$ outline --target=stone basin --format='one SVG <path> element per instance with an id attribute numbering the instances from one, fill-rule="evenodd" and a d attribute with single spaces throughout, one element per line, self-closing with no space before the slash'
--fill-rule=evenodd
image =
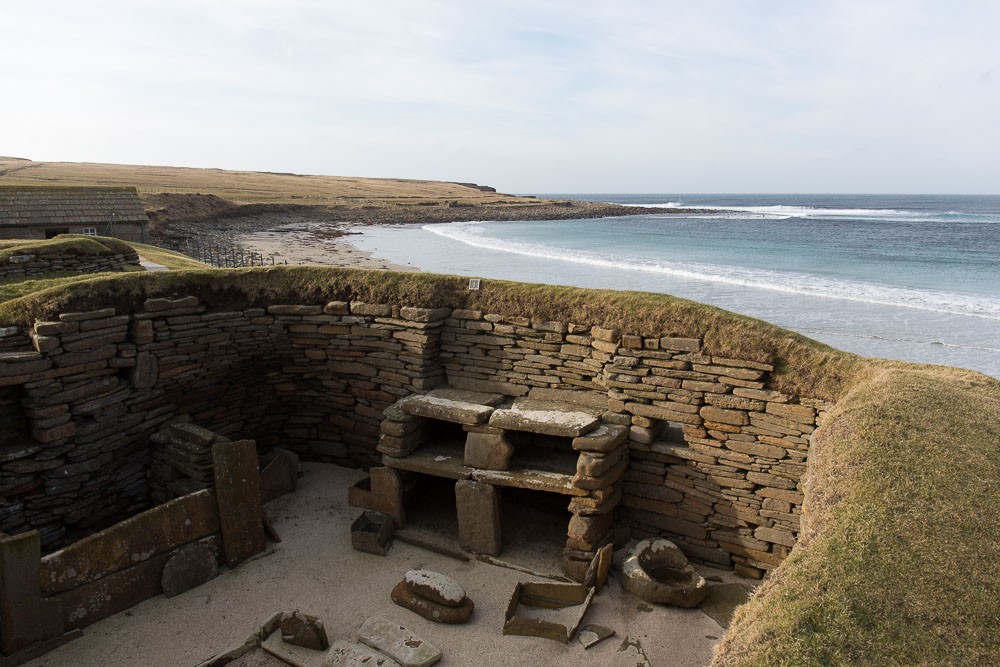
<path id="1" fill-rule="evenodd" d="M 622 562 L 622 585 L 625 590 L 648 602 L 691 608 L 701 603 L 707 594 L 707 582 L 688 562 L 686 556 L 673 542 L 660 538 L 649 538 L 639 542 Z"/>

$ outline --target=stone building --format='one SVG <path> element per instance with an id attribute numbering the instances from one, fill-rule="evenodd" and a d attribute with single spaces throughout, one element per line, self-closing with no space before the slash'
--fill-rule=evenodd
<path id="1" fill-rule="evenodd" d="M 65 187 L 43 186 L 0 186 L 0 239 L 46 239 L 62 234 L 78 234 L 116 237 L 128 241 L 143 242 L 147 240 L 148 219 L 134 187 Z"/>

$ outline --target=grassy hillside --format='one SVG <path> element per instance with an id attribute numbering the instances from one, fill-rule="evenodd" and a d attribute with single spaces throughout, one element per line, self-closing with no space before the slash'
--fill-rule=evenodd
<path id="1" fill-rule="evenodd" d="M 482 203 L 517 199 L 510 196 L 484 191 L 472 186 L 453 183 L 404 179 L 319 176 L 176 167 L 55 162 L 39 162 L 0 157 L 0 185 L 134 186 L 142 193 L 200 193 L 211 194 L 239 204 L 256 203 L 322 205 L 333 205 L 348 202 L 380 201 L 411 202 L 445 199 Z"/>

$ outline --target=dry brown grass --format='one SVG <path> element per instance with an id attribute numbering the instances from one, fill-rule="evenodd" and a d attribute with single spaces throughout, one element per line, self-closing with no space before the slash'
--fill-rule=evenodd
<path id="1" fill-rule="evenodd" d="M 0 157 L 0 185 L 123 186 L 134 186 L 142 193 L 200 193 L 213 194 L 236 203 L 254 203 L 324 205 L 373 202 L 418 202 L 422 200 L 453 200 L 482 203 L 513 199 L 508 195 L 500 195 L 452 183 L 405 179 L 299 175 L 177 167 L 54 162 L 33 162 Z"/>

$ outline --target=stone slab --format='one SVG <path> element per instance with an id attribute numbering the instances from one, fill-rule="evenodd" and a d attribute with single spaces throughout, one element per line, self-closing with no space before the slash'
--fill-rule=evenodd
<path id="1" fill-rule="evenodd" d="M 162 570 L 172 554 L 162 554 L 131 567 L 55 596 L 63 604 L 63 619 L 67 629 L 81 629 L 105 618 L 129 608 L 161 593 Z"/>
<path id="2" fill-rule="evenodd" d="M 578 642 L 586 649 L 587 649 L 606 639 L 615 635 L 615 630 L 600 625 L 588 624 L 579 630 L 577 638 Z"/>
<path id="3" fill-rule="evenodd" d="M 483 424 L 489 419 L 495 408 L 490 406 L 451 398 L 442 398 L 429 395 L 419 395 L 406 398 L 396 404 L 407 414 L 456 423 L 474 425 Z"/>
<path id="4" fill-rule="evenodd" d="M 574 485 L 573 481 L 574 475 L 528 469 L 515 469 L 506 471 L 478 470 L 473 471 L 472 478 L 476 481 L 498 486 L 520 488 L 538 491 L 543 491 L 573 496 L 587 496 L 589 492 Z"/>
<path id="5" fill-rule="evenodd" d="M 507 397 L 501 393 L 494 392 L 472 391 L 460 388 L 446 387 L 439 387 L 428 392 L 425 396 L 470 403 L 494 407 L 498 406 L 507 400 Z"/>
<path id="6" fill-rule="evenodd" d="M 207 543 L 194 543 L 181 548 L 165 563 L 161 576 L 161 586 L 165 597 L 173 597 L 206 583 L 218 575 L 219 571 L 217 557 Z"/>
<path id="7" fill-rule="evenodd" d="M 464 464 L 470 467 L 497 470 L 508 470 L 514 451 L 514 446 L 501 434 L 496 434 L 468 432 L 464 452 Z"/>
<path id="8" fill-rule="evenodd" d="M 333 643 L 326 655 L 321 667 L 401 667 L 398 662 L 365 645 L 345 640 L 338 640 Z"/>
<path id="9" fill-rule="evenodd" d="M 453 448 L 431 445 L 422 448 L 405 457 L 394 457 L 387 455 L 383 455 L 383 464 L 390 468 L 415 472 L 453 479 L 467 479 L 472 475 L 474 469 L 464 465 L 462 449 L 457 451 Z M 372 479 L 373 501 L 376 488 L 376 480 L 373 473 Z M 373 509 L 383 510 L 373 505 Z"/>
<path id="10" fill-rule="evenodd" d="M 206 537 L 220 530 L 218 510 L 214 491 L 204 490 L 169 501 L 87 537 L 59 551 L 46 555 L 41 561 L 41 590 L 48 595 L 69 590 L 121 570 L 190 542 Z"/>
<path id="11" fill-rule="evenodd" d="M 213 444 L 214 474 L 225 560 L 229 567 L 233 567 L 264 550 L 265 544 L 260 497 L 260 481 L 255 442 L 250 440 Z"/>
<path id="12" fill-rule="evenodd" d="M 399 473 L 391 467 L 372 467 L 370 471 L 371 488 L 370 497 L 370 508 L 389 517 L 397 528 L 405 526 L 406 518 L 403 503 L 403 485 Z M 410 461 L 409 457 L 399 461 Z M 387 460 L 391 457 L 383 457 Z"/>
<path id="13" fill-rule="evenodd" d="M 417 595 L 405 581 L 401 581 L 391 592 L 391 599 L 398 605 L 410 610 L 426 619 L 434 622 L 450 624 L 462 624 L 468 622 L 474 610 L 474 603 L 468 596 L 459 607 L 453 607 L 440 604 Z"/>
<path id="14" fill-rule="evenodd" d="M 493 427 L 555 436 L 576 438 L 597 428 L 600 423 L 599 417 L 582 410 L 578 405 L 525 398 L 517 398 L 509 409 L 497 409 L 489 418 L 489 424 Z"/>
<path id="15" fill-rule="evenodd" d="M 63 616 L 60 601 L 42 599 L 39 584 L 40 552 L 41 548 L 40 535 L 36 530 L 13 536 L 0 537 L 0 647 L 4 654 L 12 655 L 36 643 L 61 637 L 64 632 Z"/>
<path id="16" fill-rule="evenodd" d="M 433 644 L 404 626 L 376 616 L 367 619 L 356 632 L 359 641 L 391 657 L 404 667 L 430 667 L 442 658 L 442 651 Z"/>
<path id="17" fill-rule="evenodd" d="M 622 425 L 602 424 L 591 432 L 573 439 L 572 446 L 574 450 L 606 453 L 620 447 L 627 439 L 629 432 L 629 428 Z"/>
<path id="18" fill-rule="evenodd" d="M 461 585 L 452 578 L 440 573 L 423 569 L 408 571 L 404 576 L 404 580 L 414 592 L 423 597 L 447 606 L 459 607 L 467 595 Z"/>
<path id="19" fill-rule="evenodd" d="M 500 505 L 499 493 L 494 485 L 470 480 L 459 480 L 455 487 L 459 543 L 462 549 L 479 554 L 498 555 L 502 549 Z"/>

